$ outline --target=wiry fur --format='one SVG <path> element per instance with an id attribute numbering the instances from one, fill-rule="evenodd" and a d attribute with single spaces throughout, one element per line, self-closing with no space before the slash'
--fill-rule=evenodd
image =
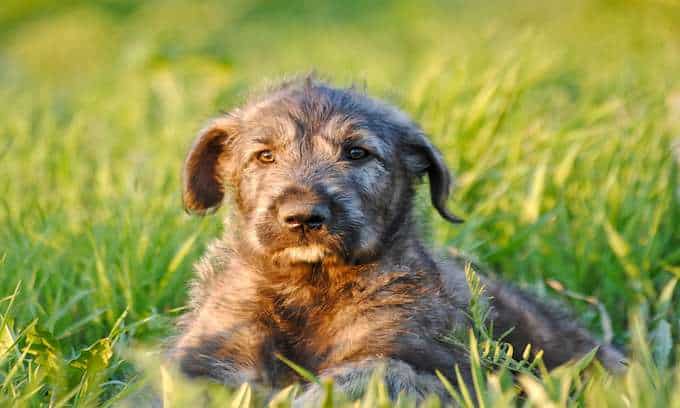
<path id="1" fill-rule="evenodd" d="M 311 78 L 288 82 L 210 123 L 200 134 L 187 159 L 184 171 L 184 200 L 188 211 L 203 212 L 220 205 L 226 193 L 232 204 L 223 237 L 214 242 L 196 267 L 198 274 L 191 291 L 191 310 L 180 319 L 179 334 L 169 353 L 189 376 L 206 376 L 233 386 L 245 381 L 277 387 L 301 380 L 277 357 L 278 353 L 322 376 L 330 377 L 351 397 L 359 396 L 371 371 L 382 364 L 391 395 L 406 392 L 420 398 L 431 392 L 447 395 L 432 373 L 437 370 L 454 379 L 453 366 L 466 367 L 465 353 L 442 341 L 443 336 L 470 325 L 466 313 L 470 295 L 461 266 L 436 260 L 423 245 L 411 212 L 415 184 L 426 174 L 430 180 L 432 204 L 447 221 L 459 221 L 445 208 L 451 181 L 442 156 L 413 122 L 403 112 L 351 89 L 337 89 Z M 528 343 L 545 350 L 546 361 L 551 367 L 584 354 L 599 344 L 588 333 L 560 313 L 524 293 L 493 280 L 487 280 L 494 326 L 502 330 L 515 327 L 508 338 L 519 351 Z M 283 206 L 321 206 L 330 216 L 318 230 L 286 229 L 280 215 Z M 612 348 L 603 345 L 598 354 L 607 368 L 618 369 L 622 356 Z M 359 145 L 372 153 L 367 159 L 354 162 L 346 158 L 347 147 Z M 255 157 L 263 149 L 274 151 L 275 163 L 262 164 Z M 321 392 L 312 384 L 298 402 L 313 401 Z"/>

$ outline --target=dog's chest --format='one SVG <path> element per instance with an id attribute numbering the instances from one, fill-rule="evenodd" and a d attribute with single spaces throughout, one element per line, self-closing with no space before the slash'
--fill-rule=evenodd
<path id="1" fill-rule="evenodd" d="M 291 359 L 311 369 L 320 370 L 340 362 L 375 357 L 388 357 L 401 348 L 399 343 L 405 333 L 414 332 L 431 307 L 433 297 L 437 295 L 429 283 L 420 277 L 404 273 L 396 273 L 365 280 L 358 280 L 339 287 L 317 286 L 304 286 L 291 289 L 272 298 L 269 306 L 273 337 L 274 348 Z"/>

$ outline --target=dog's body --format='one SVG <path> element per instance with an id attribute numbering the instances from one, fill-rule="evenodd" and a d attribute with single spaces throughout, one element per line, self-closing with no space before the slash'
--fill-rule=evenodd
<path id="1" fill-rule="evenodd" d="M 353 90 L 338 89 L 310 79 L 290 82 L 211 123 L 199 136 L 186 161 L 184 203 L 190 211 L 201 212 L 216 207 L 223 199 L 225 186 L 230 189 L 233 205 L 223 238 L 215 241 L 197 267 L 199 275 L 191 292 L 192 308 L 180 321 L 180 333 L 170 353 L 187 375 L 210 377 L 229 385 L 249 382 L 278 387 L 300 379 L 276 356 L 280 355 L 324 377 L 330 377 L 351 397 L 359 396 L 373 368 L 384 364 L 386 382 L 393 397 L 401 391 L 421 397 L 433 392 L 445 396 L 443 387 L 433 374 L 437 369 L 452 379 L 454 366 L 467 366 L 465 354 L 442 339 L 455 330 L 466 332 L 470 294 L 461 265 L 435 260 L 422 243 L 411 210 L 415 182 L 425 174 L 429 177 L 433 205 L 446 220 L 457 222 L 445 207 L 451 178 L 442 158 L 417 126 L 399 111 Z M 547 306 L 496 281 L 487 280 L 493 323 L 499 333 L 515 326 L 508 338 L 519 351 L 530 342 L 534 350 L 544 349 L 546 363 L 551 367 L 581 355 L 599 345 L 588 333 Z M 603 345 L 597 354 L 606 367 L 617 369 L 623 357 L 614 349 Z M 300 401 L 317 399 L 320 390 L 311 385 Z"/>

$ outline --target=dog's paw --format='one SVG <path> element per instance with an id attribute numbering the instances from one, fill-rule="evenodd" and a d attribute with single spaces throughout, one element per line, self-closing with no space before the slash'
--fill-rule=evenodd
<path id="1" fill-rule="evenodd" d="M 307 408 L 320 406 L 326 396 L 323 387 L 317 384 L 312 384 L 306 388 L 305 391 L 295 398 L 292 404 L 293 408 Z"/>
<path id="2" fill-rule="evenodd" d="M 622 352 L 612 346 L 606 345 L 601 345 L 597 353 L 597 358 L 607 370 L 614 374 L 624 374 L 628 367 L 628 360 Z"/>

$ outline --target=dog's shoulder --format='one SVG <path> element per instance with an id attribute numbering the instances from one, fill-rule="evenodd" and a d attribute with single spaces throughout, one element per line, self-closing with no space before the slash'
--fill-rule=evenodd
<path id="1" fill-rule="evenodd" d="M 428 287 L 435 290 L 451 300 L 455 306 L 465 308 L 470 302 L 470 293 L 465 274 L 465 260 L 427 247 L 424 243 L 418 240 L 412 240 L 384 260 L 383 270 L 396 270 L 418 280 L 415 285 L 423 288 Z"/>
<path id="2" fill-rule="evenodd" d="M 214 240 L 208 244 L 205 253 L 194 265 L 194 277 L 190 283 L 189 295 L 193 308 L 198 308 L 205 300 L 218 294 L 227 295 L 232 294 L 236 297 L 246 296 L 249 288 L 254 287 L 253 275 L 249 266 L 244 263 L 229 238 L 223 237 Z"/>
<path id="3" fill-rule="evenodd" d="M 449 255 L 437 254 L 435 261 L 440 282 L 445 291 L 453 298 L 458 305 L 464 307 L 469 304 L 471 296 L 469 287 L 465 273 L 465 259 L 460 257 L 454 257 Z"/>

